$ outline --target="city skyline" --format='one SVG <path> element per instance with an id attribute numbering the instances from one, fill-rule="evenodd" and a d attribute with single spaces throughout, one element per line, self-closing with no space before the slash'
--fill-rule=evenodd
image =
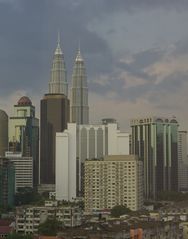
<path id="1" fill-rule="evenodd" d="M 91 122 L 99 122 L 102 117 L 113 117 L 117 119 L 121 127 L 130 130 L 130 118 L 148 115 L 158 115 L 168 117 L 175 115 L 180 123 L 182 129 L 188 130 L 187 124 L 188 114 L 186 107 L 188 100 L 186 89 L 188 85 L 188 35 L 185 30 L 188 16 L 188 3 L 182 0 L 178 1 L 159 1 L 155 3 L 147 0 L 139 1 L 120 0 L 115 2 L 111 1 L 95 1 L 89 4 L 86 0 L 78 1 L 45 1 L 34 1 L 30 2 L 9 0 L 5 1 L 0 0 L 0 8 L 1 32 L 0 37 L 1 41 L 0 48 L 1 55 L 0 60 L 0 81 L 1 85 L 0 94 L 0 108 L 6 111 L 8 115 L 12 115 L 11 108 L 20 97 L 26 95 L 30 97 L 39 112 L 39 104 L 41 96 L 47 91 L 47 87 L 50 77 L 51 60 L 56 46 L 58 28 L 61 34 L 61 42 L 67 68 L 69 88 L 71 84 L 72 67 L 79 40 L 81 44 L 81 50 L 86 63 L 89 94 L 90 116 Z"/>

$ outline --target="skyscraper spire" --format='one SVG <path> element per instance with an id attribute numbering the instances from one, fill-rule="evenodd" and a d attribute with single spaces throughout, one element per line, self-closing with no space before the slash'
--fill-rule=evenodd
<path id="1" fill-rule="evenodd" d="M 85 68 L 84 63 L 84 61 L 81 54 L 80 47 L 80 43 L 79 45 L 73 69 L 72 79 L 71 98 L 71 122 L 74 122 L 78 124 L 88 124 L 89 122 L 89 116 L 88 97 L 88 93 L 87 80 Z"/>
<path id="2" fill-rule="evenodd" d="M 52 94 L 63 94 L 67 96 L 68 94 L 68 89 L 67 76 L 66 67 L 65 65 L 64 56 L 60 46 L 60 34 L 58 30 L 58 33 L 57 46 L 55 51 L 53 60 L 52 64 L 51 73 L 51 78 L 49 84 L 49 93 Z"/>

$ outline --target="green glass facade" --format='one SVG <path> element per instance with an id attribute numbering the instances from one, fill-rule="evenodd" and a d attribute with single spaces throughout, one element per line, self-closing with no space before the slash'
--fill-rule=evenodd
<path id="1" fill-rule="evenodd" d="M 0 207 L 6 208 L 7 207 L 12 207 L 14 204 L 15 184 L 15 170 L 14 165 L 9 159 L 5 158 L 0 158 Z"/>
<path id="2" fill-rule="evenodd" d="M 158 193 L 165 191 L 178 191 L 178 156 L 177 145 L 178 123 L 175 119 L 171 119 L 152 117 L 153 118 L 135 119 L 131 121 L 132 133 L 131 152 L 138 155 L 142 159 L 144 163 L 144 186 L 145 198 L 149 199 L 155 199 Z"/>

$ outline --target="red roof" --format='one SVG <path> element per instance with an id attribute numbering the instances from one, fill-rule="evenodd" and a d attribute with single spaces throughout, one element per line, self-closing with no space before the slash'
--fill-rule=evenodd
<path id="1" fill-rule="evenodd" d="M 0 227 L 3 226 L 9 226 L 10 225 L 12 221 L 3 219 L 0 219 Z"/>
<path id="2" fill-rule="evenodd" d="M 18 105 L 22 106 L 21 105 L 25 106 L 32 105 L 32 103 L 30 99 L 26 96 L 24 96 L 20 98 L 18 102 Z"/>
<path id="3" fill-rule="evenodd" d="M 5 234 L 7 234 L 11 232 L 12 230 L 12 228 L 8 226 L 0 226 L 0 235 Z"/>
<path id="4" fill-rule="evenodd" d="M 63 237 L 51 236 L 39 236 L 39 238 L 37 239 L 63 239 Z"/>

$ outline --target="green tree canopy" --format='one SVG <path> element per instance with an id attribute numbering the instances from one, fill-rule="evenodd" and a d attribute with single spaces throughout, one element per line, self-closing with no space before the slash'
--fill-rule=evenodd
<path id="1" fill-rule="evenodd" d="M 124 205 L 116 205 L 118 206 L 114 206 L 111 210 L 111 216 L 116 217 L 120 217 L 122 215 L 127 214 L 131 212 L 131 210 Z"/>
<path id="2" fill-rule="evenodd" d="M 17 233 L 12 233 L 8 235 L 7 239 L 31 239 L 34 237 L 31 235 L 24 235 Z"/>
<path id="3" fill-rule="evenodd" d="M 44 223 L 40 224 L 38 228 L 38 232 L 40 235 L 49 236 L 56 236 L 58 232 L 62 229 L 62 223 L 58 221 L 55 219 L 50 219 L 48 218 Z"/>
<path id="4" fill-rule="evenodd" d="M 27 187 L 24 188 L 19 188 L 18 191 L 15 196 L 15 205 L 18 206 L 20 205 L 35 204 L 45 203 L 44 202 L 45 197 L 42 195 L 41 195 L 34 190 L 34 189 Z"/>
<path id="5" fill-rule="evenodd" d="M 188 193 L 177 192 L 173 191 L 164 191 L 166 192 L 162 192 L 158 193 L 157 198 L 158 200 L 163 201 L 181 201 L 188 200 Z"/>

